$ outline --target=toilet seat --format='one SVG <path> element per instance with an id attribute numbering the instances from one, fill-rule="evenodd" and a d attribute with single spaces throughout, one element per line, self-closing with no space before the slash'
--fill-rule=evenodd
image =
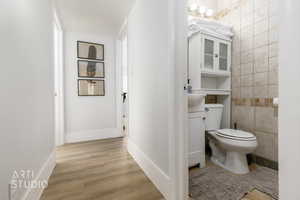
<path id="1" fill-rule="evenodd" d="M 220 129 L 222 130 L 217 130 L 215 134 L 220 137 L 222 137 L 228 139 L 236 140 L 241 141 L 252 141 L 256 140 L 256 137 L 251 133 L 239 130 L 229 129 Z"/>

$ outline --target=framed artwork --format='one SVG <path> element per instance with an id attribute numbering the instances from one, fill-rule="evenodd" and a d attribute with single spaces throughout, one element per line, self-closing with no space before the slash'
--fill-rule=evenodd
<path id="1" fill-rule="evenodd" d="M 104 62 L 89 61 L 85 60 L 78 60 L 78 77 L 89 78 L 105 78 L 105 66 Z"/>
<path id="2" fill-rule="evenodd" d="M 81 59 L 88 59 L 93 60 L 104 61 L 104 45 L 102 44 L 93 43 L 80 41 L 77 41 L 77 57 Z"/>
<path id="3" fill-rule="evenodd" d="M 78 96 L 105 96 L 105 81 L 103 80 L 85 79 L 79 79 L 78 82 Z"/>

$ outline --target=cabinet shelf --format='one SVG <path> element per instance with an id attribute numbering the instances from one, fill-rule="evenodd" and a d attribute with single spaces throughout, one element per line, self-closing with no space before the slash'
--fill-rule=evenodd
<path id="1" fill-rule="evenodd" d="M 231 76 L 231 72 L 225 71 L 215 71 L 201 70 L 201 75 L 205 77 L 229 77 Z"/>
<path id="2" fill-rule="evenodd" d="M 203 93 L 205 93 L 207 95 L 230 95 L 231 93 L 231 89 L 216 89 L 202 88 Z"/>

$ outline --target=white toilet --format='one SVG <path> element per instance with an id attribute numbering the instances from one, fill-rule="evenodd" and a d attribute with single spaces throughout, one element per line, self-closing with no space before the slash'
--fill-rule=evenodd
<path id="1" fill-rule="evenodd" d="M 240 130 L 228 129 L 220 129 L 223 109 L 224 106 L 220 104 L 206 104 L 205 107 L 207 114 L 205 125 L 208 133 L 209 144 L 212 150 L 212 156 L 211 158 L 212 162 L 234 173 L 239 174 L 245 174 L 249 172 L 249 169 L 247 161 L 246 154 L 252 153 L 257 147 L 257 142 L 256 138 L 252 133 L 246 132 Z"/>

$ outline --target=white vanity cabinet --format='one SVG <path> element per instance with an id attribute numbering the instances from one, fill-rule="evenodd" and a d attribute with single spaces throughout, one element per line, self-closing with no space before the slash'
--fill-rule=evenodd
<path id="1" fill-rule="evenodd" d="M 206 166 L 205 157 L 205 119 L 206 113 L 204 112 L 197 112 L 193 113 L 189 113 L 188 115 L 189 129 L 189 167 L 191 167 L 200 164 L 201 169 L 202 168 Z"/>
<path id="2" fill-rule="evenodd" d="M 205 34 L 200 34 L 201 38 L 202 48 L 200 52 L 199 52 L 202 59 L 200 65 L 202 70 L 205 71 L 221 73 L 224 72 L 230 72 L 231 58 L 231 42 L 226 40 L 216 38 L 216 37 L 209 36 Z"/>

